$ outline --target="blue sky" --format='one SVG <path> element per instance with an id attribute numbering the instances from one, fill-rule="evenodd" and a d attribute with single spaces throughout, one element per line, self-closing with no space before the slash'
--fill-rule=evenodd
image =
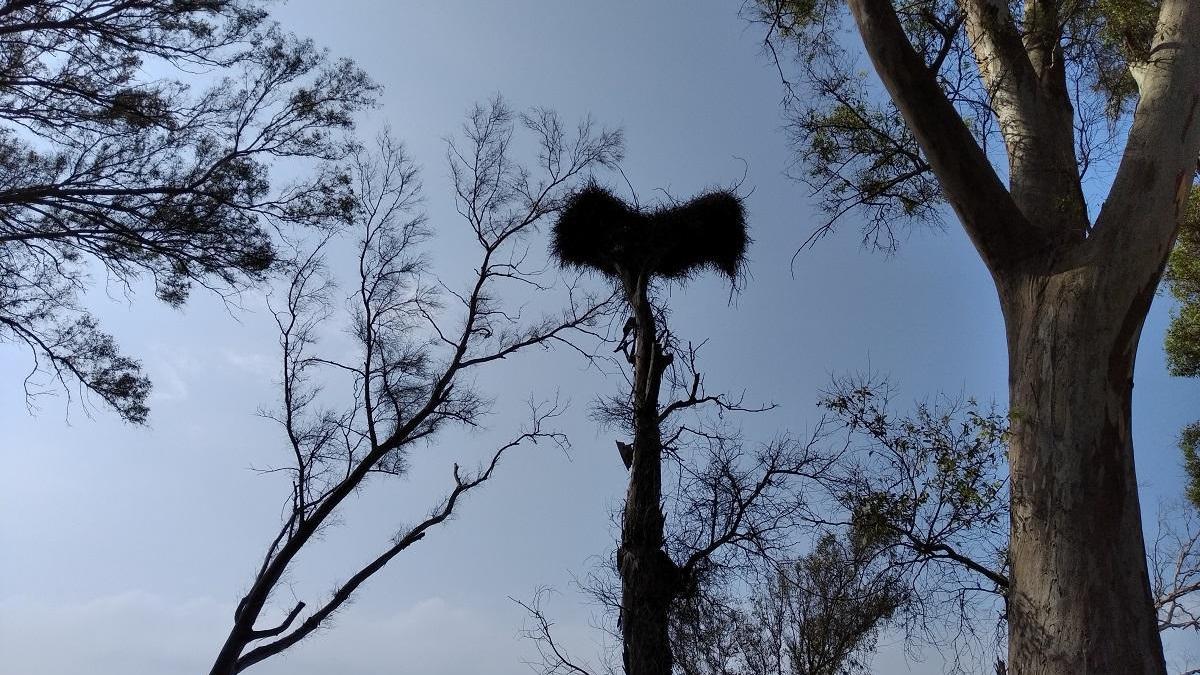
<path id="1" fill-rule="evenodd" d="M 276 13 L 284 25 L 359 63 L 386 87 L 381 106 L 362 120 L 365 135 L 388 125 L 422 166 L 431 225 L 445 237 L 431 246 L 438 271 L 453 279 L 471 260 L 450 243 L 459 229 L 445 168 L 443 139 L 456 131 L 468 106 L 499 92 L 515 107 L 549 105 L 570 121 L 587 114 L 626 131 L 626 174 L 644 198 L 660 188 L 682 196 L 747 175 L 752 278 L 732 307 L 720 282 L 706 279 L 671 293 L 673 329 L 681 337 L 710 340 L 703 354 L 708 381 L 781 406 L 747 426 L 747 437 L 767 439 L 786 427 L 801 432 L 818 416 L 813 403 L 832 373 L 870 369 L 889 374 L 909 399 L 946 390 L 1004 402 L 1005 351 L 1000 313 L 990 279 L 964 235 L 949 220 L 945 231 L 919 230 L 890 259 L 859 248 L 855 222 L 790 262 L 797 246 L 820 220 L 804 189 L 783 176 L 792 159 L 782 127 L 779 78 L 760 46 L 760 29 L 738 19 L 736 2 L 588 2 L 517 0 L 501 3 L 294 0 Z M 0 486 L 0 674 L 194 673 L 207 668 L 279 513 L 287 486 L 249 469 L 283 461 L 281 437 L 255 410 L 275 403 L 275 337 L 264 304 L 251 294 L 237 311 L 199 293 L 182 313 L 162 306 L 145 292 L 131 303 L 96 293 L 97 313 L 130 353 L 141 356 L 156 384 L 150 428 L 131 428 L 102 410 L 93 419 L 50 398 L 28 416 L 19 377 L 29 364 L 15 347 L 0 349 L 0 404 L 5 428 Z M 608 432 L 597 431 L 585 417 L 589 400 L 618 386 L 566 353 L 515 360 L 479 380 L 499 401 L 488 425 L 499 435 L 512 428 L 525 399 L 561 391 L 574 403 L 562 426 L 573 438 L 569 455 L 543 448 L 521 450 L 506 459 L 493 482 L 465 503 L 457 518 L 379 574 L 333 626 L 284 658 L 253 668 L 260 673 L 424 673 L 454 675 L 525 673 L 533 650 L 517 638 L 524 617 L 507 596 L 527 598 L 541 585 L 560 589 L 551 606 L 564 635 L 583 654 L 594 650 L 598 634 L 588 626 L 593 612 L 570 584 L 613 545 L 608 512 L 623 494 L 625 477 Z M 397 524 L 421 517 L 447 485 L 450 463 L 479 457 L 494 434 L 452 435 L 415 456 L 411 476 L 370 486 L 290 580 L 298 597 L 314 599 L 383 544 Z M 1145 512 L 1179 493 L 1182 474 L 1174 440 L 1179 427 L 1197 416 L 1198 384 L 1167 377 L 1160 346 L 1170 307 L 1160 297 L 1143 332 L 1133 413 Z M 876 663 L 880 673 L 941 673 L 936 657 L 905 665 L 892 644 Z M 1200 643 L 1173 644 L 1173 654 L 1200 653 Z"/>

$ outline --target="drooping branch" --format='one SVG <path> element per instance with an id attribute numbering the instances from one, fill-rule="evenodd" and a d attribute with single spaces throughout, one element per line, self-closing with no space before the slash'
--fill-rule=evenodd
<path id="1" fill-rule="evenodd" d="M 509 597 L 510 600 L 523 609 L 532 625 L 523 631 L 523 637 L 533 642 L 539 654 L 540 662 L 528 664 L 544 675 L 600 675 L 592 666 L 570 655 L 555 637 L 553 629 L 555 624 L 547 614 L 543 607 L 544 599 L 552 592 L 547 588 L 542 588 L 535 593 L 533 599 L 528 602 Z M 606 675 L 613 675 L 610 670 Z"/>
<path id="2" fill-rule="evenodd" d="M 0 342 L 25 342 L 49 381 L 76 379 L 129 422 L 145 423 L 148 383 L 137 361 L 100 347 L 102 335 L 83 303 L 95 268 L 131 295 L 138 280 L 149 280 L 161 301 L 181 306 L 194 286 L 212 290 L 226 297 L 263 281 L 278 260 L 278 233 L 342 224 L 350 195 L 341 167 L 355 113 L 373 102 L 378 87 L 351 61 L 334 59 L 307 40 L 290 35 L 271 22 L 261 0 L 181 1 L 177 2 L 45 0 L 3 3 L 0 12 L 0 156 L 0 314 Z M 104 371 L 114 380 L 117 361 L 125 377 L 122 388 L 87 379 Z M 74 323 L 74 336 L 91 335 L 93 350 L 64 342 Z M 286 160 L 297 179 L 280 182 L 272 166 Z M 26 388 L 32 399 L 41 387 Z"/>

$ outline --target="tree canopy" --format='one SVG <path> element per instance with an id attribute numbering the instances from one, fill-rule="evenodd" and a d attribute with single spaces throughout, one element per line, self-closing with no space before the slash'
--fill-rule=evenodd
<path id="1" fill-rule="evenodd" d="M 140 278 L 149 278 L 159 299 L 180 306 L 195 284 L 225 293 L 262 278 L 277 257 L 272 240 L 274 228 L 338 224 L 351 209 L 349 178 L 337 165 L 350 147 L 342 133 L 352 126 L 354 112 L 372 103 L 376 85 L 350 61 L 332 59 L 310 41 L 290 35 L 269 21 L 264 3 L 257 0 L 46 0 L 5 3 L 0 9 L 0 225 L 0 340 L 26 345 L 35 361 L 25 390 L 35 396 L 53 382 L 93 394 L 130 422 L 145 422 L 150 383 L 137 360 L 123 354 L 84 305 L 87 292 L 102 275 L 107 286 L 130 292 Z M 286 182 L 271 166 L 283 158 L 300 177 Z"/>
<path id="2" fill-rule="evenodd" d="M 955 0 L 921 0 L 891 4 L 905 36 L 976 144 L 997 165 L 1007 151 L 1010 175 L 1018 175 L 1023 153 L 1038 151 L 1037 135 L 1020 136 L 1031 128 L 1028 116 L 1053 117 L 1069 141 L 1057 160 L 1064 173 L 1061 183 L 1040 188 L 1058 204 L 1041 218 L 1072 214 L 1075 237 L 1084 237 L 1090 228 L 1079 183 L 1097 164 L 1113 160 L 1122 140 L 1117 122 L 1130 116 L 1139 94 L 1137 79 L 1144 71 L 1161 5 L 1153 0 L 1090 0 L 1068 3 L 966 3 Z M 868 246 L 892 250 L 902 241 L 905 226 L 939 221 L 947 198 L 924 149 L 892 98 L 880 95 L 844 38 L 851 16 L 846 4 L 835 0 L 756 0 L 752 16 L 768 25 L 767 44 L 776 57 L 788 93 L 789 131 L 800 156 L 792 175 L 809 186 L 830 218 L 805 243 L 827 234 L 852 211 L 864 216 L 861 235 Z M 1006 83 L 1003 65 L 981 66 L 974 50 L 991 29 L 1004 32 L 1001 48 L 1028 51 L 1027 72 L 1013 72 Z M 1042 86 L 1053 90 L 1044 93 L 1071 102 L 1067 111 L 1012 109 L 1020 91 Z M 1008 6 L 997 10 L 994 26 L 973 25 L 969 5 L 981 7 L 994 4 Z M 1002 140 L 1009 145 L 1003 151 L 996 143 Z"/>

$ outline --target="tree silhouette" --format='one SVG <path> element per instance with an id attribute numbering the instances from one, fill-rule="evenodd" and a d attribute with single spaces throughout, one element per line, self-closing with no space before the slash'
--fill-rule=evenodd
<path id="1" fill-rule="evenodd" d="M 571 136 L 555 113 L 541 109 L 519 118 L 499 98 L 472 110 L 462 133 L 468 142 L 451 141 L 449 154 L 458 207 L 477 245 L 478 262 L 464 292 L 436 283 L 419 248 L 430 232 L 419 208 L 421 183 L 402 146 L 383 138 L 377 154 L 356 153 L 353 166 L 356 199 L 352 211 L 357 253 L 347 314 L 338 315 L 321 250 L 300 258 L 275 309 L 281 345 L 282 406 L 269 416 L 281 426 L 291 461 L 280 469 L 292 478 L 282 520 L 235 611 L 233 623 L 211 669 L 212 675 L 232 675 L 285 651 L 328 624 L 367 580 L 449 518 L 467 494 L 491 479 L 504 453 L 518 446 L 543 442 L 562 445 L 567 440 L 546 425 L 562 411 L 557 401 L 532 406 L 532 421 L 494 449 L 476 471 L 453 465 L 447 496 L 414 524 L 399 526 L 393 538 L 312 607 L 298 601 L 273 628 L 257 628 L 306 550 L 344 511 L 345 504 L 374 478 L 405 475 L 410 452 L 456 425 L 476 427 L 486 413 L 490 402 L 472 386 L 475 372 L 536 346 L 546 347 L 589 336 L 611 303 L 608 298 L 571 295 L 562 311 L 531 321 L 504 298 L 504 288 L 543 288 L 525 262 L 526 236 L 558 207 L 583 172 L 615 164 L 622 154 L 622 135 L 583 122 Z M 317 348 L 321 326 L 343 316 L 356 346 L 353 354 L 324 354 Z M 510 149 L 518 122 L 540 141 L 541 164 L 530 168 L 515 161 Z M 322 393 L 323 385 L 340 379 L 352 395 L 341 398 Z"/>
<path id="2" fill-rule="evenodd" d="M 333 226 L 345 220 L 351 205 L 348 178 L 340 164 L 349 147 L 341 132 L 351 128 L 354 113 L 372 102 L 376 87 L 352 62 L 332 59 L 309 41 L 288 35 L 268 20 L 264 2 L 253 0 L 35 0 L 0 5 L 0 261 L 0 341 L 26 345 L 35 363 L 25 383 L 30 403 L 56 381 L 70 394 L 76 383 L 131 422 L 145 422 L 150 384 L 137 361 L 123 354 L 82 303 L 94 274 L 104 274 L 110 285 L 130 292 L 139 279 L 149 278 L 159 299 L 181 306 L 194 284 L 226 293 L 263 278 L 276 259 L 271 231 L 287 226 Z M 272 165 L 284 159 L 302 178 L 286 184 L 273 175 Z"/>
<path id="3" fill-rule="evenodd" d="M 688 398 L 660 407 L 662 380 L 674 358 L 665 345 L 668 333 L 660 313 L 656 312 L 649 290 L 656 279 L 684 280 L 711 267 L 733 280 L 740 271 L 748 241 L 741 198 L 729 190 L 701 195 L 688 203 L 645 211 L 628 205 L 607 190 L 592 183 L 571 196 L 554 226 L 552 252 L 564 266 L 594 270 L 618 283 L 632 316 L 626 332 L 632 332 L 633 346 L 626 354 L 634 372 L 628 404 L 622 407 L 633 435 L 630 446 L 617 442 L 630 473 L 616 562 L 621 579 L 621 628 L 625 671 L 630 675 L 669 675 L 673 669 L 669 633 L 671 604 L 690 582 L 665 550 L 662 504 L 663 423 L 673 412 L 701 403 L 699 374 Z"/>

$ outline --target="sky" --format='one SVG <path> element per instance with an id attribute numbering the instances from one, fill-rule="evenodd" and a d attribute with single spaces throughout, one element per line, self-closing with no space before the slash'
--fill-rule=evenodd
<path id="1" fill-rule="evenodd" d="M 791 258 L 820 218 L 805 188 L 784 176 L 792 161 L 779 104 L 782 92 L 777 73 L 761 47 L 761 29 L 738 18 L 738 2 L 663 0 L 659 2 L 514 0 L 502 3 L 293 0 L 275 12 L 283 25 L 358 63 L 385 87 L 380 106 L 361 119 L 365 136 L 388 126 L 422 166 L 429 222 L 442 239 L 431 244 L 434 265 L 449 278 L 463 273 L 471 258 L 450 242 L 460 230 L 444 161 L 444 138 L 456 132 L 469 106 L 500 92 L 513 107 L 548 106 L 570 121 L 586 115 L 625 131 L 625 173 L 640 194 L 688 194 L 745 177 L 751 234 L 750 281 L 733 303 L 719 280 L 703 280 L 670 293 L 674 333 L 706 344 L 702 359 L 710 383 L 780 407 L 748 424 L 747 438 L 767 440 L 786 429 L 801 433 L 816 421 L 815 398 L 833 374 L 868 370 L 888 374 L 910 400 L 943 391 L 1004 403 L 1005 348 L 999 307 L 988 274 L 958 227 L 916 231 L 890 258 L 860 248 L 853 216 L 840 233 Z M 92 416 L 60 399 L 42 399 L 33 415 L 26 408 L 20 377 L 30 364 L 13 346 L 0 346 L 0 416 L 5 430 L 0 455 L 0 675 L 178 674 L 206 672 L 230 624 L 232 609 L 277 523 L 287 486 L 252 469 L 286 461 L 283 438 L 255 412 L 277 402 L 275 335 L 262 299 L 248 294 L 237 309 L 198 292 L 182 312 L 163 306 L 146 293 L 130 300 L 98 293 L 92 307 L 129 353 L 140 356 L 155 383 L 149 427 L 130 427 L 100 408 Z M 566 642 L 583 655 L 595 654 L 601 636 L 591 625 L 597 611 L 571 585 L 614 546 L 609 512 L 623 495 L 625 476 L 608 431 L 597 430 L 586 416 L 589 401 L 620 386 L 567 353 L 507 361 L 478 382 L 498 400 L 484 432 L 451 435 L 416 454 L 408 477 L 371 484 L 288 580 L 295 597 L 313 601 L 384 544 L 398 525 L 421 518 L 448 486 L 451 463 L 475 461 L 493 440 L 516 426 L 522 401 L 559 392 L 573 404 L 560 425 L 573 441 L 569 453 L 538 446 L 507 455 L 493 480 L 462 505 L 455 520 L 394 561 L 323 631 L 285 656 L 254 667 L 255 674 L 394 673 L 458 675 L 527 673 L 533 647 L 520 638 L 524 613 L 509 598 L 529 599 L 541 586 L 558 589 L 548 605 Z M 1144 510 L 1179 494 L 1183 479 L 1174 436 L 1195 416 L 1200 385 L 1166 375 L 1161 348 L 1170 302 L 1159 296 L 1144 331 L 1136 373 L 1134 423 Z M 905 661 L 894 638 L 886 638 L 875 668 L 882 674 L 942 672 L 936 653 Z M 1170 644 L 1173 660 L 1200 653 L 1200 642 L 1178 639 Z"/>

